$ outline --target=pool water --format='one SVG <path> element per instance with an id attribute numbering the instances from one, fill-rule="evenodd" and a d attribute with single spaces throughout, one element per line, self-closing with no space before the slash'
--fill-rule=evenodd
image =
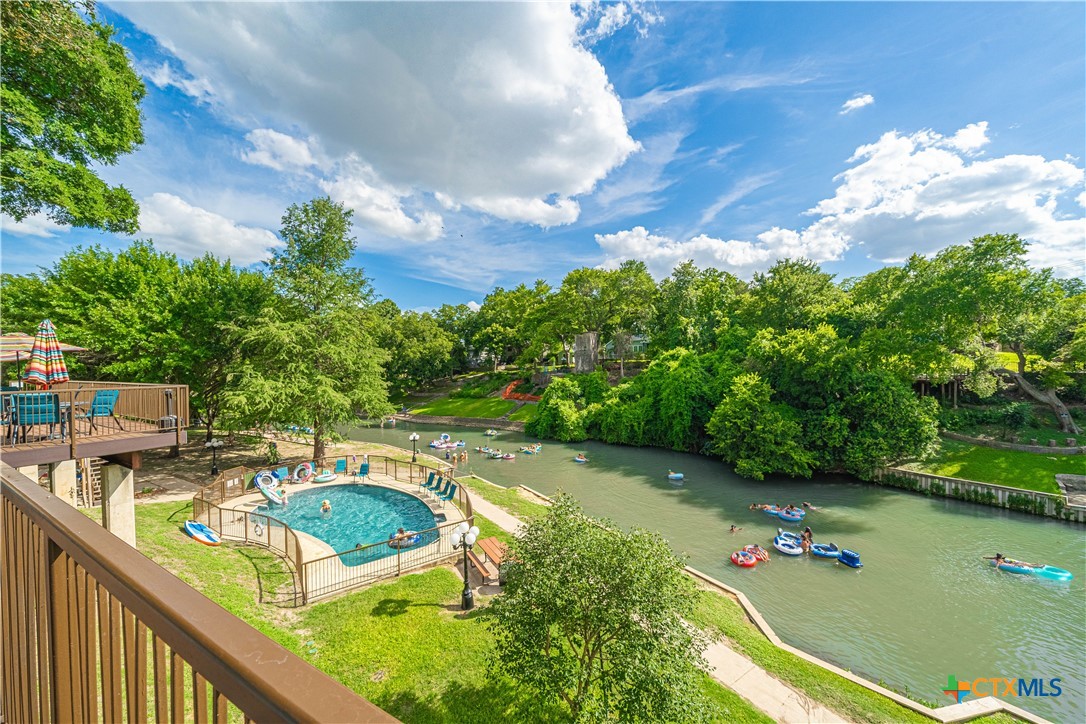
<path id="1" fill-rule="evenodd" d="M 253 511 L 281 521 L 295 530 L 309 534 L 326 543 L 340 553 L 373 543 L 384 542 L 401 527 L 408 531 L 427 531 L 414 547 L 424 546 L 437 539 L 435 516 L 424 502 L 408 494 L 382 487 L 367 485 L 333 485 L 291 494 L 287 507 L 262 505 Z M 394 555 L 397 549 L 384 545 L 367 549 L 361 554 L 343 557 L 344 564 L 352 566 Z M 323 500 L 329 500 L 331 512 L 321 513 Z"/>

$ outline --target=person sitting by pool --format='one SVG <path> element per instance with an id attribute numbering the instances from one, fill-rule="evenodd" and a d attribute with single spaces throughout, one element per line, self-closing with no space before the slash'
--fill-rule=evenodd
<path id="1" fill-rule="evenodd" d="M 320 512 L 323 513 L 330 513 L 332 509 L 331 505 L 329 500 L 326 499 L 322 501 Z"/>
<path id="2" fill-rule="evenodd" d="M 738 527 L 734 524 L 733 523 L 730 527 L 729 532 L 731 533 L 735 533 L 743 529 L 742 527 Z"/>

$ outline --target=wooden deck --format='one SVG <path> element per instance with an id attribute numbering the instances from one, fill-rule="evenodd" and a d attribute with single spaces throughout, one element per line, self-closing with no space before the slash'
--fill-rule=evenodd
<path id="1" fill-rule="evenodd" d="M 4 415 L 0 433 L 0 458 L 11 466 L 18 467 L 92 457 L 122 456 L 151 449 L 181 445 L 187 443 L 188 405 L 188 387 L 173 385 L 132 385 L 124 383 L 76 382 L 74 387 L 59 386 L 49 391 L 50 399 L 39 393 L 28 393 L 34 400 L 51 399 L 52 409 L 36 419 L 60 420 L 52 424 L 18 425 L 17 407 L 25 401 L 26 392 L 3 391 L 0 408 Z M 100 409 L 94 401 L 107 394 L 112 394 L 115 403 L 107 409 Z M 36 408 L 26 414 L 39 413 Z"/>

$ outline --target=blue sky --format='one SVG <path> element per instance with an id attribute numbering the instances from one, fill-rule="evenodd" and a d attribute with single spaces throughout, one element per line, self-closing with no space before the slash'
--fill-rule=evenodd
<path id="1" fill-rule="evenodd" d="M 101 172 L 110 182 L 125 184 L 141 203 L 141 235 L 188 260 L 208 250 L 244 265 L 258 263 L 274 245 L 285 207 L 326 193 L 354 209 L 358 257 L 378 292 L 408 309 L 482 300 L 490 289 L 543 278 L 556 286 L 569 269 L 643 259 L 658 279 L 685 258 L 747 277 L 786 256 L 811 258 L 843 278 L 988 233 L 1017 233 L 1031 241 L 1031 260 L 1064 276 L 1082 275 L 1086 248 L 1084 165 L 1086 138 L 1086 5 L 1079 3 L 471 3 L 109 3 L 98 6 L 146 80 L 145 146 Z M 83 243 L 123 249 L 129 238 L 56 226 L 42 217 L 19 222 L 3 219 L 3 271 L 27 273 Z"/>

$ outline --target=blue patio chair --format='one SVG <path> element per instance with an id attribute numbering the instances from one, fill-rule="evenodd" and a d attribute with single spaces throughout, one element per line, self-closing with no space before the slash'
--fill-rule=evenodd
<path id="1" fill-rule="evenodd" d="M 438 495 L 441 489 L 444 482 L 445 482 L 443 476 L 438 475 L 432 485 L 427 486 L 427 491 L 434 495 Z"/>
<path id="2" fill-rule="evenodd" d="M 278 478 L 281 483 L 286 483 L 291 474 L 288 466 L 283 466 L 278 468 L 274 471 Z"/>
<path id="3" fill-rule="evenodd" d="M 76 413 L 75 418 L 89 421 L 91 433 L 96 429 L 95 418 L 112 418 L 123 432 L 124 428 L 119 419 L 115 416 L 114 411 L 119 395 L 119 390 L 97 390 L 88 407 L 84 410 Z"/>
<path id="4" fill-rule="evenodd" d="M 428 478 L 427 478 L 419 483 L 420 490 L 424 488 L 429 489 L 433 482 L 435 478 L 436 472 L 432 470 L 429 474 Z"/>
<path id="5" fill-rule="evenodd" d="M 453 485 L 452 481 L 451 479 L 445 482 L 444 489 L 439 492 L 435 488 L 434 493 L 436 498 L 441 499 L 442 496 L 446 494 Z"/>
<path id="6" fill-rule="evenodd" d="M 334 471 L 335 474 L 347 474 L 347 462 L 346 458 L 337 459 Z"/>
<path id="7" fill-rule="evenodd" d="M 50 438 L 56 425 L 61 423 L 61 438 L 64 439 L 64 425 L 60 410 L 59 396 L 54 393 L 40 392 L 42 393 L 26 393 L 14 395 L 14 419 L 21 431 L 23 442 L 26 442 L 27 434 L 30 428 L 39 425 L 48 425 Z"/>
<path id="8" fill-rule="evenodd" d="M 456 496 L 457 488 L 457 484 L 452 484 L 447 491 L 442 493 L 439 498 L 442 502 L 442 506 L 443 508 L 445 503 L 451 500 Z"/>

